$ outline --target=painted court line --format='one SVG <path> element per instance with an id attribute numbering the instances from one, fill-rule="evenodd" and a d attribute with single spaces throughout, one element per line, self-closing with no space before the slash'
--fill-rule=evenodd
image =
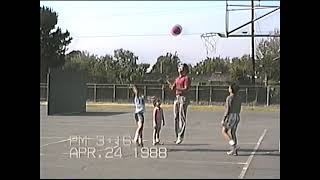
<path id="1" fill-rule="evenodd" d="M 40 139 L 65 139 L 67 137 L 40 137 Z"/>
<path id="2" fill-rule="evenodd" d="M 66 140 L 62 140 L 50 143 L 45 144 L 41 146 L 40 147 L 40 148 L 53 144 L 61 143 L 62 142 L 68 141 L 71 139 L 64 139 Z"/>
<path id="3" fill-rule="evenodd" d="M 264 129 L 264 131 L 258 141 L 255 147 L 253 152 L 251 152 L 251 154 L 248 159 L 240 174 L 238 178 L 243 179 L 244 176 L 247 171 L 250 164 L 252 160 L 254 155 L 259 147 L 267 131 L 267 129 Z"/>
<path id="4" fill-rule="evenodd" d="M 132 128 L 137 127 L 132 125 L 133 126 L 110 126 L 95 124 L 91 124 L 89 123 L 85 125 L 81 124 L 55 124 L 55 125 L 70 126 L 78 126 L 82 127 L 80 126 L 86 127 L 90 126 L 91 127 L 100 127 L 115 128 Z"/>
<path id="5" fill-rule="evenodd" d="M 244 165 L 247 163 L 243 162 L 221 162 L 209 161 L 193 160 L 183 160 L 173 159 L 169 161 L 168 160 L 168 159 L 163 160 L 159 159 L 156 160 L 161 161 L 168 163 L 168 162 L 175 163 L 180 163 L 195 164 L 224 164 L 239 165 Z"/>
<path id="6" fill-rule="evenodd" d="M 41 146 L 40 147 L 40 148 L 50 145 L 64 142 L 69 141 L 70 141 L 70 138 L 66 139 L 54 142 L 45 144 Z M 92 138 L 88 137 L 89 138 L 85 138 L 88 140 L 90 139 L 94 139 L 96 138 Z M 40 136 L 40 138 L 41 138 L 41 137 Z"/>

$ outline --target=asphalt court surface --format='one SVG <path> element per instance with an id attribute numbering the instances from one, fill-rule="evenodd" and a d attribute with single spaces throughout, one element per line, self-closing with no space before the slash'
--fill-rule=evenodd
<path id="1" fill-rule="evenodd" d="M 152 108 L 147 108 L 145 113 L 144 142 L 144 148 L 138 147 L 129 140 L 134 134 L 136 127 L 133 112 L 135 108 L 87 108 L 87 112 L 79 114 L 46 116 L 46 105 L 40 105 L 40 178 L 155 178 L 261 178 L 280 178 L 280 154 L 279 150 L 280 134 L 280 112 L 242 112 L 237 134 L 240 148 L 238 156 L 226 156 L 229 146 L 221 136 L 220 121 L 224 111 L 192 110 L 187 111 L 187 123 L 185 137 L 183 143 L 178 145 L 174 144 L 175 136 L 172 109 L 164 109 L 166 124 L 162 128 L 160 138 L 164 145 L 152 146 Z"/>

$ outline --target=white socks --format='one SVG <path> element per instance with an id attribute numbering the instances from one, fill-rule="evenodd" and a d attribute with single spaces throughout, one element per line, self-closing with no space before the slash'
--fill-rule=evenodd
<path id="1" fill-rule="evenodd" d="M 230 140 L 229 143 L 232 147 L 235 143 L 233 140 Z"/>

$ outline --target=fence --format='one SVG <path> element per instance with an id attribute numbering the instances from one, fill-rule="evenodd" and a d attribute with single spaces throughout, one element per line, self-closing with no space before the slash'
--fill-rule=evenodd
<path id="1" fill-rule="evenodd" d="M 128 84 L 97 84 L 87 83 L 87 101 L 96 102 L 110 102 L 125 103 L 132 102 L 133 97 L 133 93 Z M 242 102 L 245 104 L 266 105 L 280 105 L 280 86 L 254 86 L 240 86 L 239 94 L 242 98 Z M 227 86 L 201 85 L 194 85 L 189 88 L 188 96 L 190 99 L 191 104 L 200 104 L 204 105 L 223 104 L 227 96 L 229 95 Z M 147 99 L 152 96 L 156 96 L 160 98 L 163 103 L 173 103 L 174 97 L 175 96 L 174 92 L 169 89 L 168 86 L 162 85 L 145 84 L 143 85 L 137 85 L 137 87 Z M 47 101 L 47 83 L 40 83 L 40 101 Z"/>

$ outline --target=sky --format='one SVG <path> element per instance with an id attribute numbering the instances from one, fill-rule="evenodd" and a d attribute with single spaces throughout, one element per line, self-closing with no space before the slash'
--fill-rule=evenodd
<path id="1" fill-rule="evenodd" d="M 225 33 L 226 21 L 225 23 L 226 7 L 226 1 L 40 1 L 40 6 L 44 6 L 49 7 L 58 14 L 58 25 L 63 31 L 68 30 L 73 39 L 68 48 L 68 52 L 75 50 L 82 50 L 99 56 L 103 56 L 107 54 L 112 55 L 114 50 L 122 48 L 134 52 L 135 55 L 139 57 L 138 63 L 147 63 L 154 64 L 159 56 L 164 55 L 168 52 L 177 53 L 182 62 L 187 63 L 196 64 L 207 57 L 205 42 L 200 36 L 203 33 L 214 32 Z M 240 57 L 245 54 L 250 54 L 251 50 L 251 38 L 217 38 L 216 51 L 212 51 L 208 56 L 234 57 Z M 255 23 L 256 33 L 269 32 L 274 30 L 275 28 L 280 29 L 280 11 L 277 12 Z M 229 15 L 229 31 L 249 21 L 251 17 L 250 10 L 243 10 L 239 11 L 231 11 Z M 170 33 L 171 28 L 178 23 L 182 26 L 182 34 L 173 37 Z M 261 5 L 280 5 L 280 1 L 259 1 Z M 241 4 L 250 5 L 250 1 L 228 1 L 229 4 L 237 5 Z M 273 9 L 261 10 L 255 10 L 255 16 L 257 17 Z M 250 25 L 244 28 L 235 33 L 240 33 L 244 31 L 250 32 Z M 255 38 L 257 44 L 262 38 Z M 229 7 L 234 9 L 240 7 Z"/>

